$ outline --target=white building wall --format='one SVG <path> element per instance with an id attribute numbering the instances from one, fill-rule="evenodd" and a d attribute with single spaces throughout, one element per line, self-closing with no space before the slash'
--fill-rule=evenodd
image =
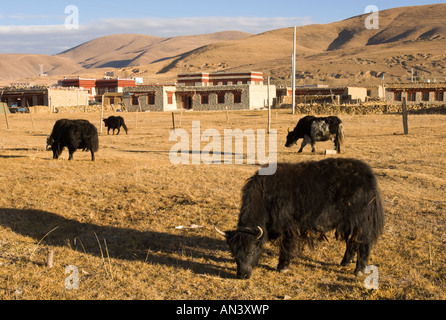
<path id="1" fill-rule="evenodd" d="M 177 89 L 175 86 L 163 86 L 163 95 L 162 93 L 163 99 L 163 111 L 173 111 L 178 109 L 177 102 L 177 97 L 176 93 Z M 168 98 L 168 94 L 169 92 L 172 93 L 172 103 L 169 103 Z"/>
<path id="2" fill-rule="evenodd" d="M 249 110 L 261 109 L 268 106 L 268 85 L 249 85 Z M 269 102 L 270 106 L 273 106 L 276 98 L 276 85 L 269 85 Z"/>
<path id="3" fill-rule="evenodd" d="M 356 100 L 365 101 L 367 96 L 367 88 L 359 87 L 348 87 L 348 94 L 351 98 L 352 100 Z"/>
<path id="4" fill-rule="evenodd" d="M 76 89 L 63 88 L 57 87 L 59 88 L 49 88 L 48 91 L 47 102 L 49 106 L 53 108 L 60 107 L 84 106 L 88 103 L 89 96 L 87 90 L 80 89 L 76 88 Z"/>

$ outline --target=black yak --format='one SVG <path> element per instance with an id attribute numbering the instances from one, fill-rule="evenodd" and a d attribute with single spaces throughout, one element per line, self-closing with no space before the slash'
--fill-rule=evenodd
<path id="1" fill-rule="evenodd" d="M 112 130 L 113 128 L 113 136 L 115 133 L 116 128 L 117 130 L 117 135 L 119 135 L 121 126 L 123 127 L 126 132 L 127 135 L 128 133 L 128 129 L 123 118 L 120 116 L 110 116 L 109 118 L 105 119 L 103 119 L 104 122 L 106 127 L 108 127 L 107 134 L 109 134 L 111 128 Z"/>
<path id="2" fill-rule="evenodd" d="M 94 161 L 95 157 L 94 153 L 98 151 L 99 147 L 98 131 L 95 126 L 86 120 L 76 120 L 63 119 L 56 121 L 51 134 L 47 139 L 47 150 L 53 150 L 53 159 L 58 159 L 64 148 L 67 147 L 69 151 L 69 160 L 72 160 L 74 152 L 78 149 L 82 149 L 85 151 L 90 151 L 92 161 Z"/>
<path id="3" fill-rule="evenodd" d="M 335 150 L 339 153 L 341 152 L 341 146 L 344 141 L 344 128 L 341 120 L 337 117 L 333 116 L 320 118 L 312 116 L 306 116 L 300 120 L 293 131 L 288 131 L 287 140 L 285 146 L 289 148 L 293 146 L 299 139 L 303 139 L 301 147 L 297 153 L 301 153 L 307 144 L 311 145 L 313 154 L 315 151 L 315 141 L 325 141 L 332 140 L 335 146 Z"/>
<path id="4" fill-rule="evenodd" d="M 318 239 L 326 239 L 326 233 L 335 230 L 336 238 L 346 242 L 346 250 L 341 265 L 345 266 L 349 265 L 357 253 L 355 275 L 360 277 L 365 271 L 372 246 L 383 231 L 384 222 L 383 209 L 375 175 L 370 167 L 362 161 L 351 159 L 339 159 L 331 158 L 320 162 L 312 161 L 293 164 L 278 164 L 276 174 L 268 176 L 256 174 L 249 179 L 243 189 L 242 201 L 237 230 L 224 232 L 216 228 L 217 232 L 225 236 L 237 266 L 237 277 L 243 279 L 249 278 L 261 255 L 263 246 L 267 241 L 278 240 L 280 251 L 278 272 L 287 272 L 292 257 L 299 244 Z"/>

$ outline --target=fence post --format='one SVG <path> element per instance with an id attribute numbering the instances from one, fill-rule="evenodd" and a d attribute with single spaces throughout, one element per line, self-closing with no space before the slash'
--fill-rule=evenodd
<path id="1" fill-rule="evenodd" d="M 404 134 L 407 135 L 408 135 L 408 117 L 407 106 L 406 99 L 404 96 L 402 104 L 403 125 L 404 129 Z"/>
<path id="2" fill-rule="evenodd" d="M 104 101 L 104 95 L 102 95 L 101 109 L 100 116 L 100 134 L 102 134 L 103 128 L 103 117 Z"/>
<path id="3" fill-rule="evenodd" d="M 9 130 L 9 125 L 7 113 L 7 109 L 6 109 L 7 107 L 5 102 L 3 105 L 3 106 L 5 118 L 6 125 L 6 129 Z M 3 96 L 3 92 L 5 91 L 2 91 L 0 97 Z"/>

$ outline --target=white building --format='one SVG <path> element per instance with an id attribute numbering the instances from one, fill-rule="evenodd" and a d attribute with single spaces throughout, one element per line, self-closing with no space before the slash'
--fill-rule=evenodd
<path id="1" fill-rule="evenodd" d="M 202 111 L 207 110 L 250 110 L 261 109 L 270 105 L 274 105 L 276 100 L 276 87 L 264 83 L 263 73 L 257 72 L 236 72 L 228 73 L 219 72 L 215 73 L 198 73 L 182 74 L 178 75 L 178 83 L 170 85 L 138 85 L 134 87 L 125 88 L 123 96 L 123 104 L 128 111 L 168 111 L 181 109 L 196 110 Z"/>

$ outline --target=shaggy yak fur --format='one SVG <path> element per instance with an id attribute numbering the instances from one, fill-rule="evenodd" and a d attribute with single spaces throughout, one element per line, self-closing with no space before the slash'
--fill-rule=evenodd
<path id="1" fill-rule="evenodd" d="M 291 164 L 278 164 L 277 172 L 270 176 L 256 174 L 249 179 L 243 189 L 242 201 L 237 230 L 222 232 L 216 228 L 217 232 L 225 236 L 237 266 L 237 278 L 249 279 L 253 269 L 257 265 L 262 252 L 263 245 L 268 241 L 277 240 L 280 247 L 280 253 L 278 267 L 278 272 L 286 272 L 298 245 L 309 241 L 326 238 L 325 233 L 335 230 L 336 238 L 346 242 L 346 250 L 341 265 L 345 266 L 349 265 L 357 253 L 355 275 L 360 276 L 365 272 L 372 246 L 383 232 L 384 220 L 383 209 L 375 175 L 370 167 L 362 161 L 351 159 L 329 159 L 318 162 L 314 161 Z"/>
<path id="2" fill-rule="evenodd" d="M 64 148 L 67 147 L 69 151 L 69 160 L 72 160 L 74 152 L 78 149 L 82 149 L 84 151 L 90 151 L 92 161 L 96 160 L 95 159 L 94 153 L 98 151 L 99 147 L 98 131 L 95 126 L 86 120 L 74 120 L 63 119 L 56 121 L 51 134 L 47 140 L 47 150 L 53 150 L 53 159 L 58 159 Z"/>
<path id="3" fill-rule="evenodd" d="M 301 147 L 297 153 L 301 153 L 307 144 L 311 145 L 313 154 L 315 151 L 315 141 L 326 141 L 330 140 L 334 142 L 334 148 L 339 154 L 341 151 L 341 146 L 344 141 L 344 130 L 342 122 L 339 118 L 334 116 L 319 118 L 312 116 L 307 116 L 301 119 L 300 119 L 294 130 L 291 132 L 288 130 L 286 145 L 287 148 L 294 146 L 299 139 L 303 139 Z"/>
<path id="4" fill-rule="evenodd" d="M 104 119 L 105 126 L 108 127 L 107 134 L 109 134 L 110 129 L 113 129 L 113 136 L 115 133 L 116 128 L 117 130 L 117 135 L 119 135 L 121 126 L 123 127 L 126 132 L 127 135 L 128 133 L 128 129 L 123 118 L 120 116 L 111 116 L 107 119 Z"/>

